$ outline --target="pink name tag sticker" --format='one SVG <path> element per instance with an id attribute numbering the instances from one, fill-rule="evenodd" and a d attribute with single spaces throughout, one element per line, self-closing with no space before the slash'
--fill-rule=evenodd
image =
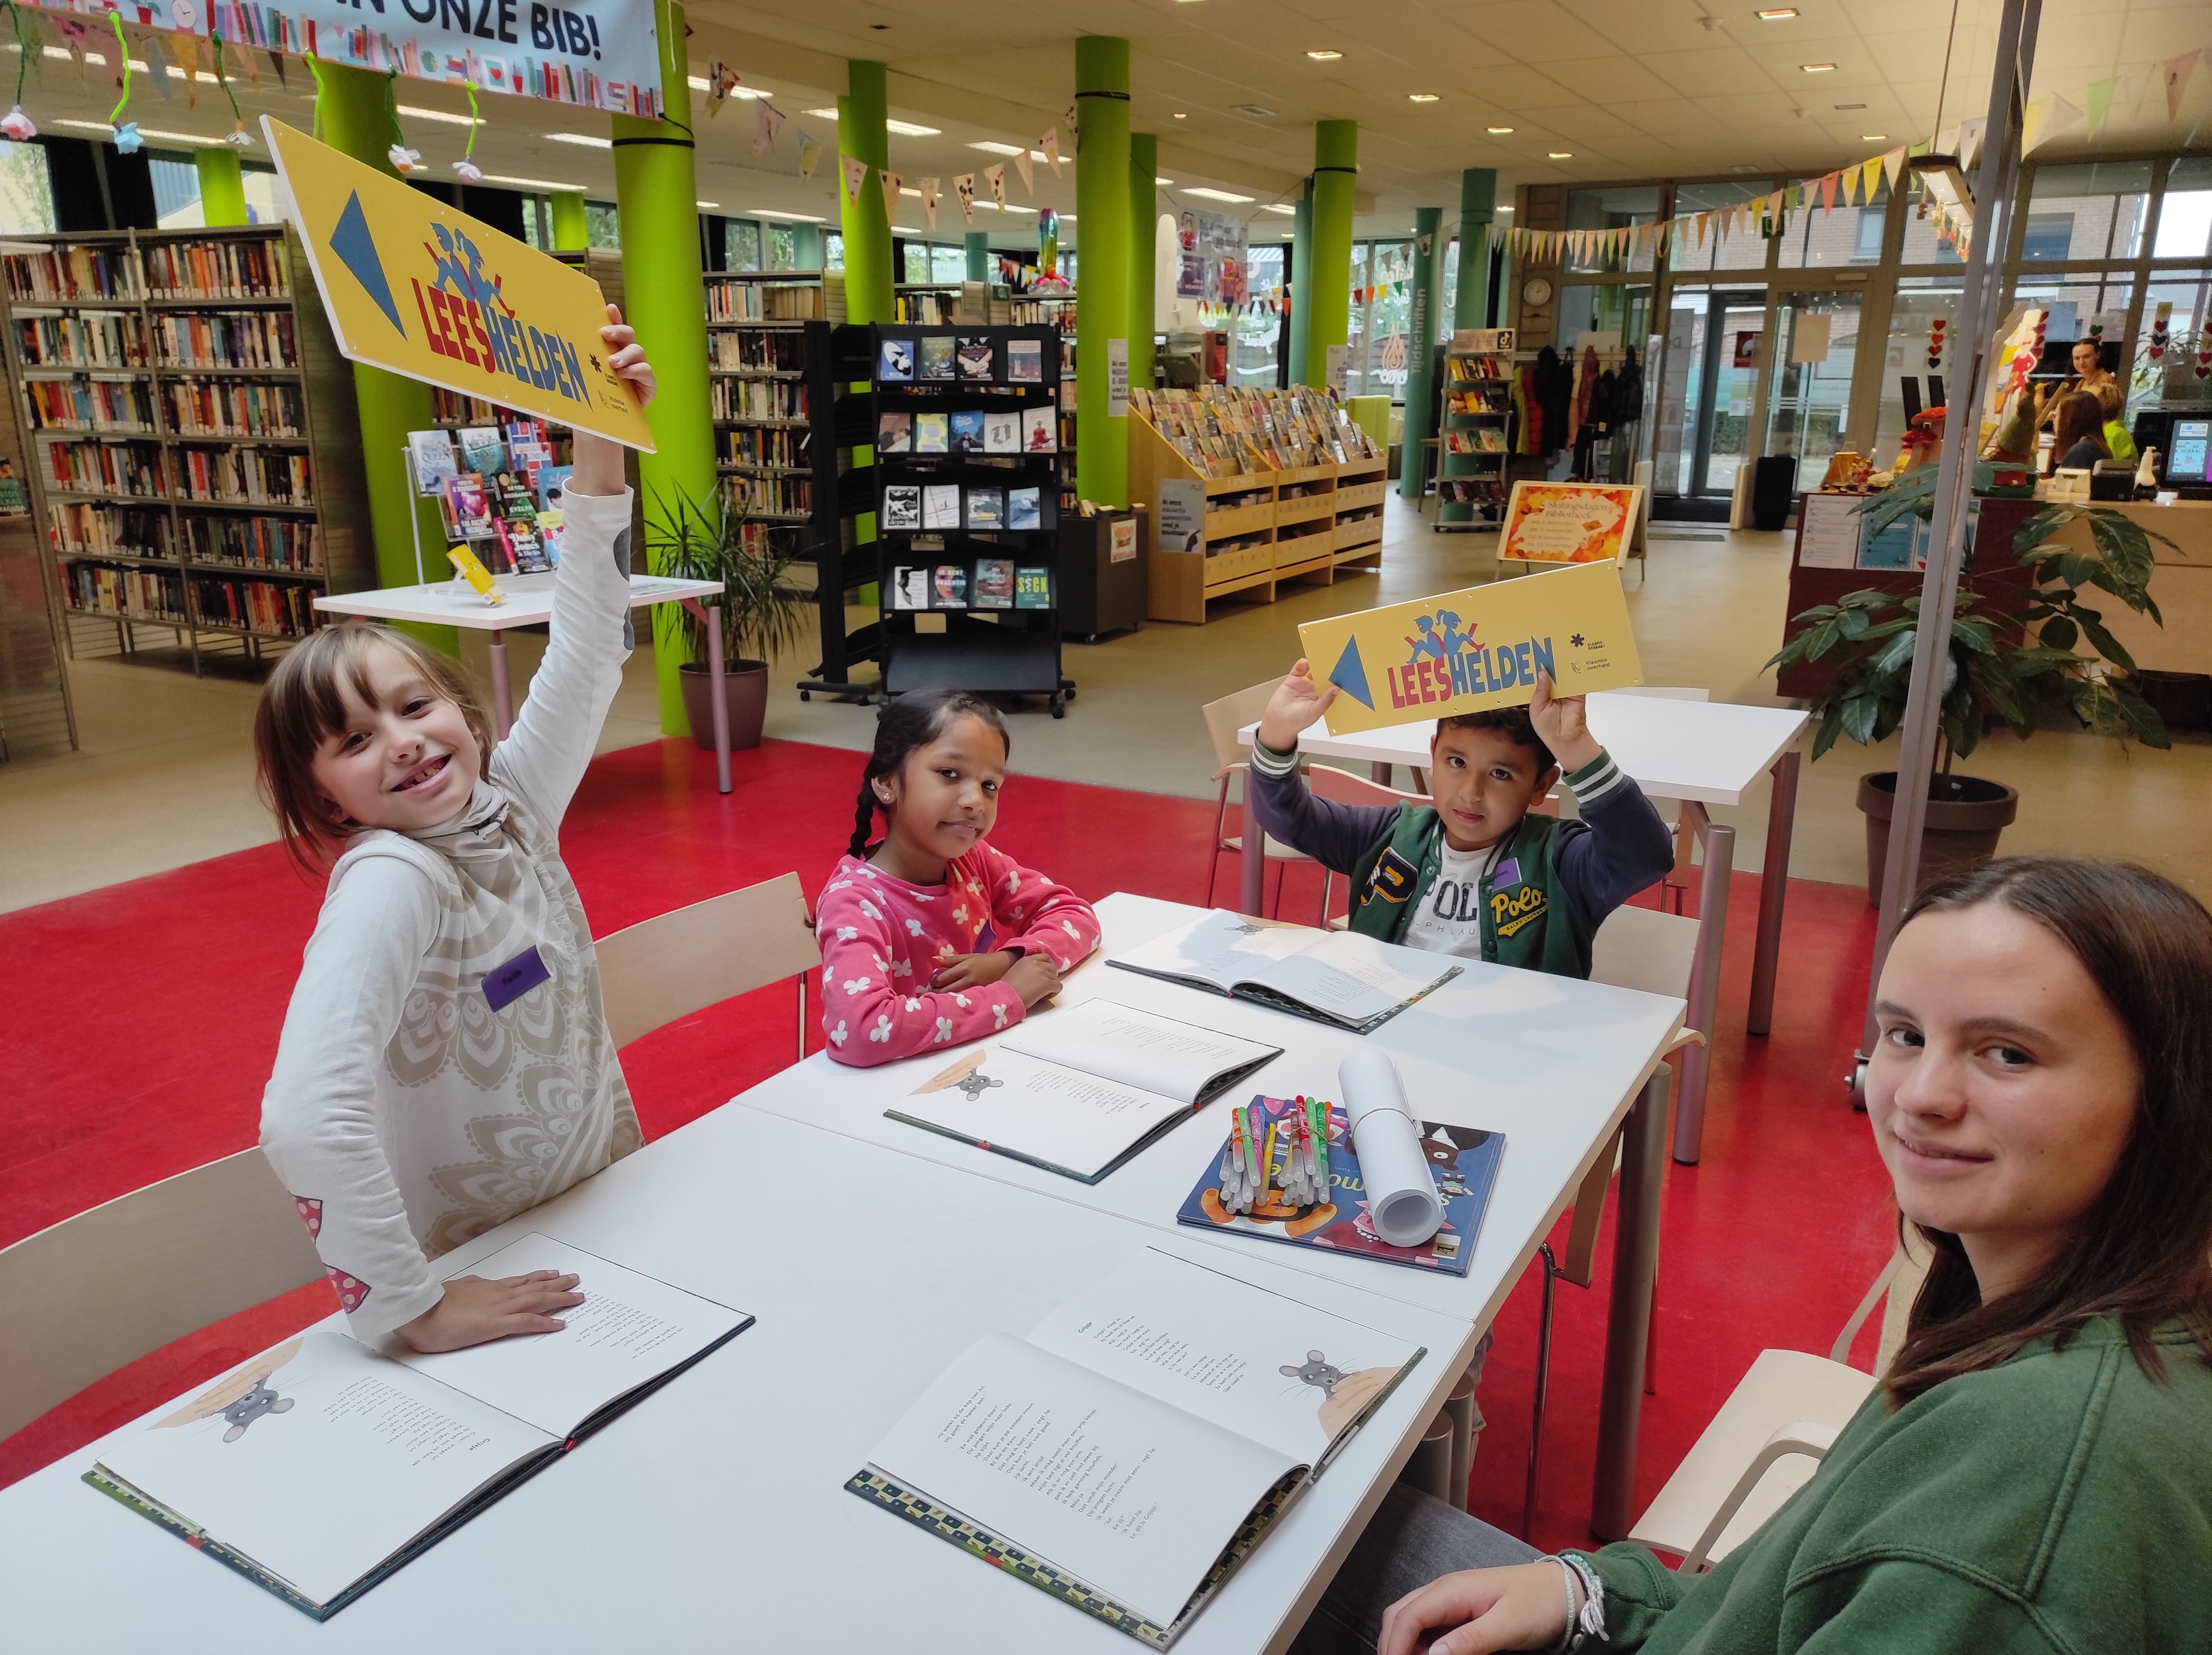
<path id="1" fill-rule="evenodd" d="M 550 972 L 535 944 L 522 954 L 487 973 L 480 984 L 486 1000 L 494 1010 L 500 1010 L 535 987 L 550 979 Z"/>

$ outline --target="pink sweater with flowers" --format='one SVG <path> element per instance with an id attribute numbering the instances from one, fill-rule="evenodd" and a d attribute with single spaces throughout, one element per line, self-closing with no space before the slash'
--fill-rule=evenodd
<path id="1" fill-rule="evenodd" d="M 1063 972 L 1087 956 L 1097 945 L 1101 929 L 1093 910 L 1072 891 L 981 841 L 948 864 L 944 885 L 915 886 L 849 855 L 841 858 L 817 904 L 817 937 L 823 956 L 823 1023 L 830 1057 L 846 1064 L 869 1066 L 985 1036 L 1021 1020 L 1025 1009 L 1019 993 L 1003 981 L 957 992 L 933 991 L 929 985 L 939 954 L 1039 953 L 1050 956 Z"/>

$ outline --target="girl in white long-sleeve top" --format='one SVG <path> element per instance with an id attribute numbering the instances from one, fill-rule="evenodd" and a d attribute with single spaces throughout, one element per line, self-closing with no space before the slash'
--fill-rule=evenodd
<path id="1" fill-rule="evenodd" d="M 264 1099 L 261 1144 L 296 1203 L 357 1336 L 436 1351 L 561 1326 L 554 1313 L 582 1301 L 572 1275 L 441 1281 L 432 1261 L 454 1246 L 587 1178 L 640 1145 L 637 1121 L 605 1023 L 591 931 L 558 846 L 559 823 L 591 758 L 631 645 L 628 579 L 631 503 L 618 445 L 578 432 L 565 496 L 565 537 L 546 652 L 512 732 L 494 749 L 483 706 L 453 661 L 390 628 L 349 625 L 317 632 L 280 662 L 258 708 L 255 735 L 259 773 L 289 848 L 309 864 L 337 856 Z M 604 336 L 611 365 L 647 401 L 655 385 L 632 332 L 611 306 Z"/>

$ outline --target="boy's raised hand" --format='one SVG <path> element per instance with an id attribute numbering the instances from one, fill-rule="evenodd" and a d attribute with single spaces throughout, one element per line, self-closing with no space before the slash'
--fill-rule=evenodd
<path id="1" fill-rule="evenodd" d="M 1318 685 L 1312 676 L 1309 662 L 1301 658 L 1272 694 L 1257 727 L 1259 743 L 1278 754 L 1295 750 L 1299 733 L 1320 718 L 1340 692 L 1336 685 Z"/>
<path id="2" fill-rule="evenodd" d="M 574 472 L 564 486 L 583 494 L 610 495 L 621 494 L 625 487 L 622 445 L 580 431 L 574 440 Z M 608 323 L 600 330 L 603 345 L 608 354 L 606 365 L 628 384 L 641 406 L 649 405 L 657 393 L 657 379 L 632 329 L 623 322 L 620 311 L 612 305 L 607 306 Z"/>
<path id="3" fill-rule="evenodd" d="M 1601 748 L 1587 729 L 1585 696 L 1555 697 L 1553 682 L 1549 671 L 1540 671 L 1529 706 L 1530 722 L 1564 772 L 1576 772 L 1597 757 Z"/>

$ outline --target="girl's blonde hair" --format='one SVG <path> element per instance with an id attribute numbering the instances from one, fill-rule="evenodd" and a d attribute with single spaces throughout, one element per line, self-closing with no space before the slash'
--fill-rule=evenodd
<path id="1" fill-rule="evenodd" d="M 283 843 L 295 863 L 312 874 L 326 868 L 343 835 L 313 773 L 313 759 L 324 741 L 346 726 L 343 689 L 349 686 L 362 701 L 371 701 L 370 652 L 379 646 L 395 651 L 445 699 L 459 707 L 479 746 L 480 763 L 491 751 L 490 724 L 482 700 L 457 662 L 403 633 L 380 625 L 347 623 L 315 631 L 282 658 L 266 684 L 255 716 L 253 738 L 259 791 L 276 815 Z"/>

